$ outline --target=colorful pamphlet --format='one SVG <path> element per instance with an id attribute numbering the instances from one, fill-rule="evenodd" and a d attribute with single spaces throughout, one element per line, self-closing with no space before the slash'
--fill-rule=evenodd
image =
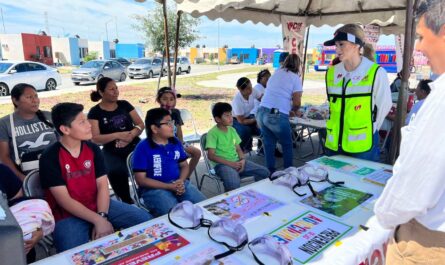
<path id="1" fill-rule="evenodd" d="M 325 212 L 336 216 L 341 217 L 347 213 L 363 203 L 374 195 L 367 193 L 346 187 L 342 186 L 336 186 L 332 185 L 321 191 L 317 193 L 317 197 L 309 196 L 300 201 L 302 203 Z"/>
<path id="2" fill-rule="evenodd" d="M 178 234 L 168 225 L 164 223 L 157 223 L 145 228 L 132 232 L 130 231 L 118 232 L 114 234 L 114 238 L 100 241 L 93 245 L 85 249 L 68 255 L 71 262 L 75 265 L 92 265 L 97 264 L 130 265 L 146 264 L 150 261 L 165 255 L 189 244 L 189 242 Z"/>
<path id="3" fill-rule="evenodd" d="M 364 180 L 377 185 L 381 186 L 385 186 L 387 182 L 392 176 L 392 170 L 386 169 L 381 169 L 383 170 L 378 170 L 369 175 L 362 179 L 364 179 Z"/>
<path id="4" fill-rule="evenodd" d="M 344 173 L 357 176 L 362 176 L 360 177 L 366 176 L 373 173 L 376 169 L 363 166 L 361 166 L 338 160 L 334 159 L 325 156 L 308 162 L 308 164 L 324 166 L 338 171 Z"/>
<path id="5" fill-rule="evenodd" d="M 280 244 L 286 244 L 294 260 L 295 261 L 301 264 L 305 264 L 313 259 L 331 245 L 337 241 L 353 228 L 353 227 L 335 220 L 313 212 L 307 211 L 284 225 L 278 228 L 270 233 Z"/>
<path id="6" fill-rule="evenodd" d="M 276 209 L 284 205 L 283 203 L 276 200 L 253 190 L 247 190 L 240 193 L 221 200 L 204 206 L 205 209 L 214 214 L 221 217 L 227 217 L 233 220 L 243 222 L 247 219 L 262 215 L 263 213 L 271 211 Z"/>

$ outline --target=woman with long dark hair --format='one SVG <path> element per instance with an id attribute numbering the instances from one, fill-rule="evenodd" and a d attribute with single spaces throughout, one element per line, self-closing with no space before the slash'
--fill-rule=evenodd
<path id="1" fill-rule="evenodd" d="M 93 142 L 103 145 L 103 151 L 108 171 L 108 176 L 111 186 L 118 197 L 124 202 L 131 204 L 133 203 L 129 192 L 128 173 L 126 162 L 127 157 L 134 149 L 137 144 L 140 140 L 139 136 L 145 127 L 143 121 L 134 108 L 130 103 L 124 100 L 119 100 L 119 91 L 115 81 L 110 78 L 104 77 L 97 82 L 96 91 L 91 92 L 90 97 L 93 102 L 101 101 L 91 109 L 88 114 L 88 118 L 92 126 Z"/>
<path id="2" fill-rule="evenodd" d="M 14 112 L 5 116 L 0 119 L 0 159 L 3 164 L 7 166 L 23 181 L 26 173 L 33 169 L 38 168 L 38 158 L 41 152 L 48 146 L 57 141 L 56 133 L 51 122 L 50 112 L 39 110 L 40 101 L 35 87 L 29 84 L 22 83 L 15 85 L 11 91 L 11 97 L 14 108 Z"/>

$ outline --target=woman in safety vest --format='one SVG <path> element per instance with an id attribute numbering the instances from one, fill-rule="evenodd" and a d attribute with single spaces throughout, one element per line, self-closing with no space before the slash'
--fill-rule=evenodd
<path id="1" fill-rule="evenodd" d="M 327 94 L 330 108 L 330 116 L 327 125 L 325 146 L 328 155 L 342 154 L 373 161 L 379 161 L 380 156 L 378 131 L 392 105 L 390 87 L 386 70 L 375 63 L 374 50 L 370 44 L 366 43 L 363 29 L 358 24 L 346 24 L 335 31 L 334 38 L 324 43 L 325 46 L 336 46 L 336 53 L 341 62 L 328 68 L 326 75 Z"/>

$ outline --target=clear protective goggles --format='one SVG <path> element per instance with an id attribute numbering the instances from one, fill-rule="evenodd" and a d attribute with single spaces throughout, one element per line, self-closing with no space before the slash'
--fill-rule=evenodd
<path id="1" fill-rule="evenodd" d="M 293 192 L 299 196 L 305 196 L 307 193 L 301 194 L 295 189 L 307 185 L 311 192 L 313 196 L 316 196 L 317 194 L 310 182 L 323 182 L 325 181 L 336 186 L 344 184 L 344 181 L 334 182 L 329 179 L 329 174 L 327 170 L 323 167 L 318 167 L 307 164 L 304 166 L 299 168 L 291 167 L 287 168 L 284 170 L 274 172 L 269 178 L 272 182 L 278 184 L 290 187 L 293 191 Z"/>
<path id="2" fill-rule="evenodd" d="M 248 243 L 248 236 L 247 231 L 243 225 L 227 218 L 222 218 L 214 222 L 204 218 L 203 211 L 201 207 L 188 201 L 184 201 L 174 206 L 168 213 L 168 220 L 175 226 L 182 229 L 191 229 L 195 230 L 201 227 L 208 227 L 208 236 L 214 241 L 225 246 L 229 251 L 213 256 L 214 260 L 218 260 L 243 249 L 248 244 L 249 249 L 252 253 L 256 262 L 261 265 L 266 264 L 261 262 L 259 257 L 265 254 L 278 261 L 280 265 L 287 265 L 292 264 L 292 259 L 289 251 L 286 246 L 278 243 L 273 237 L 267 235 L 255 239 Z"/>

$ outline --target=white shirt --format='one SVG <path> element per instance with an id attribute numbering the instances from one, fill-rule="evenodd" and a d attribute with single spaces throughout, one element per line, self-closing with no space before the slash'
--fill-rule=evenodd
<path id="1" fill-rule="evenodd" d="M 394 166 L 393 176 L 388 182 L 382 194 L 375 204 L 374 211 L 381 225 L 386 228 L 394 228 L 409 221 L 414 218 L 420 223 L 431 230 L 445 231 L 445 133 L 443 133 L 443 127 L 445 123 L 445 74 L 442 74 L 437 80 L 429 84 L 431 88 L 431 93 L 425 100 L 415 119 L 407 126 L 402 128 L 402 138 L 399 156 Z"/>
<path id="2" fill-rule="evenodd" d="M 392 100 L 391 95 L 390 84 L 388 79 L 386 70 L 382 66 L 377 71 L 374 83 L 373 92 L 373 100 L 372 98 L 373 108 L 377 105 L 377 115 L 376 120 L 373 125 L 374 131 L 375 132 L 379 130 L 383 123 L 392 106 Z M 336 65 L 334 75 L 335 73 L 334 82 L 336 83 L 345 77 L 347 81 L 350 79 L 352 84 L 356 84 L 362 80 L 368 72 L 369 68 L 375 63 L 364 57 L 362 57 L 362 60 L 359 66 L 351 72 L 348 72 L 345 68 L 342 62 Z"/>
<path id="3" fill-rule="evenodd" d="M 243 97 L 241 93 L 238 91 L 232 101 L 232 114 L 234 117 L 239 116 L 248 117 L 251 113 L 251 112 L 254 108 L 254 100 L 259 98 L 262 96 L 257 93 L 253 89 L 252 92 L 249 96 L 247 100 Z"/>
<path id="4" fill-rule="evenodd" d="M 273 75 L 269 78 L 264 95 L 261 101 L 260 106 L 268 108 L 277 108 L 282 113 L 288 115 L 291 109 L 291 105 L 292 97 L 293 93 L 303 91 L 300 77 L 297 74 L 287 70 L 287 69 L 280 68 L 275 71 Z"/>
<path id="5" fill-rule="evenodd" d="M 254 107 L 250 114 L 252 114 L 256 115 L 258 108 L 260 104 L 260 100 L 259 100 L 263 95 L 265 91 L 265 87 L 260 83 L 257 83 L 253 88 L 253 93 L 256 93 L 256 95 L 259 95 L 259 98 L 255 98 L 254 103 Z"/>

